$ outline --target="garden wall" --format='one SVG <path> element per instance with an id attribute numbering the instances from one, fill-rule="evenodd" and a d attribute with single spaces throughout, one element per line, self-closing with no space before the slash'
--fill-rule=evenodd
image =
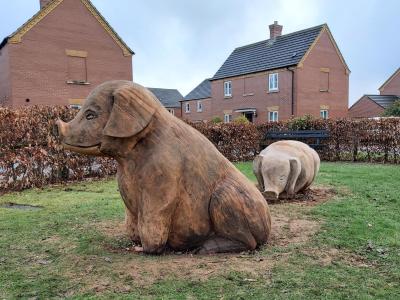
<path id="1" fill-rule="evenodd" d="M 30 107 L 17 110 L 0 109 L 0 192 L 36 187 L 42 187 L 50 184 L 63 183 L 67 181 L 80 181 L 86 178 L 101 178 L 116 173 L 116 165 L 113 159 L 89 157 L 65 151 L 59 145 L 53 129 L 57 118 L 67 121 L 73 118 L 77 111 L 62 107 Z M 400 139 L 400 119 L 364 120 L 314 120 L 307 117 L 287 122 L 269 123 L 260 125 L 231 123 L 227 124 L 199 123 L 190 124 L 212 141 L 224 156 L 233 161 L 250 161 L 264 147 L 272 142 L 264 139 L 265 133 L 271 130 L 327 129 L 331 137 L 323 142 L 326 146 L 318 152 L 324 160 L 337 161 L 358 161 L 399 163 Z"/>

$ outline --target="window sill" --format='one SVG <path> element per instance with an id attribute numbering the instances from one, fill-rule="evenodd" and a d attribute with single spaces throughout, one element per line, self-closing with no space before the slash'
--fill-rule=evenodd
<path id="1" fill-rule="evenodd" d="M 267 93 L 278 93 L 279 91 L 279 89 L 275 90 L 268 90 Z"/>
<path id="2" fill-rule="evenodd" d="M 242 95 L 244 96 L 242 97 L 253 96 L 254 96 L 254 93 L 247 93 Z"/>
<path id="3" fill-rule="evenodd" d="M 90 83 L 85 81 L 75 81 L 70 80 L 66 81 L 67 84 L 80 85 L 90 85 Z"/>
<path id="4" fill-rule="evenodd" d="M 197 113 L 202 113 L 204 111 L 200 110 L 197 110 Z"/>
<path id="5" fill-rule="evenodd" d="M 232 98 L 232 96 L 224 96 L 224 99 L 228 99 Z"/>
<path id="6" fill-rule="evenodd" d="M 329 90 L 320 90 L 320 92 L 329 92 Z"/>

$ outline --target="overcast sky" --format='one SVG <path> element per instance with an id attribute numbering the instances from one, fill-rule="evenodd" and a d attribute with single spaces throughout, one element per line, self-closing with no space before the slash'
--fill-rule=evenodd
<path id="1" fill-rule="evenodd" d="M 400 0 L 383 1 L 369 0 L 360 1 L 326 0 L 303 0 L 299 1 L 277 0 L 148 0 L 144 1 L 132 0 L 91 0 L 129 46 L 135 51 L 133 72 L 135 81 L 149 87 L 177 88 L 185 95 L 205 78 L 213 76 L 234 48 L 240 46 L 266 39 L 269 35 L 268 25 L 276 20 L 283 25 L 283 34 L 303 29 L 324 23 L 328 24 L 345 59 L 351 70 L 350 81 L 350 105 L 364 94 L 378 93 L 377 89 L 400 65 Z M 34 14 L 39 8 L 39 0 L 19 0 L 7 1 L 1 0 L 0 38 L 7 36 Z"/>

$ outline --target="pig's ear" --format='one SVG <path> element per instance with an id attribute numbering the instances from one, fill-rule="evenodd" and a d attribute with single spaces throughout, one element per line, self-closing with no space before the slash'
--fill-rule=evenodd
<path id="1" fill-rule="evenodd" d="M 137 85 L 126 85 L 119 88 L 113 93 L 114 101 L 109 119 L 103 131 L 104 135 L 112 137 L 123 138 L 131 137 L 139 133 L 144 129 L 145 129 L 150 122 L 157 108 L 155 99 L 153 99 L 152 95 L 142 87 Z"/>
<path id="2" fill-rule="evenodd" d="M 287 180 L 286 190 L 289 197 L 293 197 L 294 195 L 295 186 L 301 171 L 301 166 L 300 162 L 298 158 L 291 158 L 289 159 L 290 167 L 290 171 L 289 176 Z"/>
<path id="3" fill-rule="evenodd" d="M 256 177 L 258 182 L 258 186 L 261 191 L 264 191 L 265 187 L 264 186 L 264 182 L 262 172 L 262 168 L 263 156 L 258 155 L 254 158 L 253 165 L 253 173 L 254 173 Z"/>

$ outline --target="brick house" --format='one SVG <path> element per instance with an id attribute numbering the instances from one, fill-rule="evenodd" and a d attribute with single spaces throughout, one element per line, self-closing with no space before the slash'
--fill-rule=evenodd
<path id="1" fill-rule="evenodd" d="M 245 115 L 251 122 L 260 123 L 268 121 L 286 120 L 294 116 L 312 115 L 316 117 L 331 118 L 347 117 L 348 107 L 349 76 L 350 71 L 327 25 L 325 24 L 288 34 L 282 35 L 282 26 L 275 22 L 270 27 L 270 39 L 240 47 L 235 49 L 216 73 L 209 81 L 210 87 L 210 93 L 199 99 L 196 98 L 198 87 L 186 96 L 182 104 L 182 117 L 193 121 L 208 120 L 215 116 L 221 117 L 225 122 L 229 122 L 238 116 Z M 194 111 L 191 107 L 197 107 L 199 100 L 203 103 L 202 111 Z M 190 111 L 184 109 L 190 107 Z"/>
<path id="2" fill-rule="evenodd" d="M 123 41 L 89 0 L 40 0 L 40 10 L 30 19 L 13 33 L 4 39 L 0 45 L 0 104 L 4 106 L 17 107 L 29 105 L 64 105 L 79 106 L 95 86 L 105 81 L 115 79 L 132 80 L 132 57 L 134 53 Z"/>
<path id="3" fill-rule="evenodd" d="M 183 95 L 176 89 L 153 88 L 152 88 L 148 88 L 156 97 L 170 113 L 179 118 L 181 118 L 182 115 L 181 110 L 181 106 L 180 102 L 183 98 Z"/>
<path id="4" fill-rule="evenodd" d="M 206 79 L 202 82 L 185 97 L 181 102 L 182 107 L 181 108 L 183 118 L 188 119 L 194 122 L 204 121 L 212 119 L 214 115 L 211 107 L 212 103 L 211 96 L 211 84 L 210 79 Z"/>
<path id="5" fill-rule="evenodd" d="M 370 118 L 379 117 L 383 114 L 385 109 L 389 107 L 396 101 L 400 101 L 400 68 L 398 68 L 385 82 L 379 89 L 380 93 L 379 95 L 364 95 L 355 103 L 349 108 L 349 117 L 354 118 Z"/>

